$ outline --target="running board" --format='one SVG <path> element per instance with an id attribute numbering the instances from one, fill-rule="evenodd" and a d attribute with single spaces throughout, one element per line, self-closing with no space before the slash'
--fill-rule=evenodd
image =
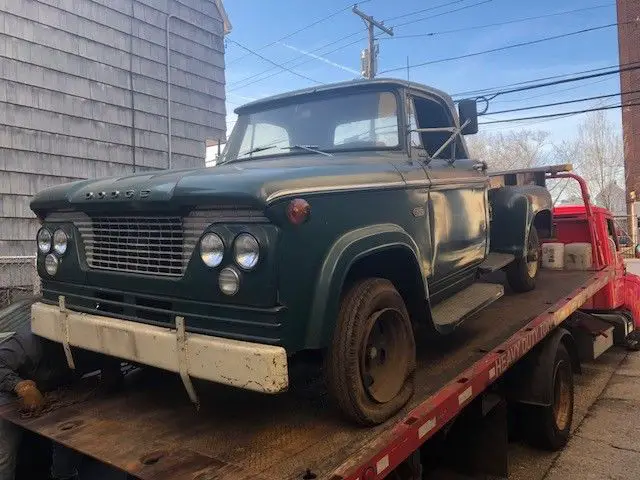
<path id="1" fill-rule="evenodd" d="M 500 269 L 506 266 L 515 260 L 515 256 L 513 254 L 501 253 L 490 253 L 482 264 L 480 264 L 479 268 L 482 273 L 490 273 Z"/>
<path id="2" fill-rule="evenodd" d="M 432 316 L 434 325 L 437 331 L 441 333 L 447 333 L 451 331 L 467 318 L 500 298 L 504 295 L 504 288 L 502 285 L 489 283 L 475 283 L 451 297 L 441 302 L 432 308 Z"/>

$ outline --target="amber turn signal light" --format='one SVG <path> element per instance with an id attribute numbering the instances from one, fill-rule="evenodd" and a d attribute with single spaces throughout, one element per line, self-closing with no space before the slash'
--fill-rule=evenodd
<path id="1" fill-rule="evenodd" d="M 292 200 L 289 204 L 287 208 L 287 216 L 290 222 L 295 225 L 299 225 L 305 222 L 308 218 L 310 214 L 311 207 L 307 201 L 303 199 L 298 198 Z"/>

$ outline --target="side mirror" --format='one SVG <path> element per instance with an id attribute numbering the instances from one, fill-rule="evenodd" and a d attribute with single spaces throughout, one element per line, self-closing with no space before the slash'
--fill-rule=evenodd
<path id="1" fill-rule="evenodd" d="M 475 99 L 465 99 L 458 102 L 458 107 L 460 123 L 462 126 L 465 122 L 470 121 L 462 130 L 462 135 L 478 134 L 478 117 L 477 104 Z"/>

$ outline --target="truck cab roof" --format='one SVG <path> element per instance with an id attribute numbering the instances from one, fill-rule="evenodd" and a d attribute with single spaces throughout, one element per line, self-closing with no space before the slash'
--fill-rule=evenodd
<path id="1" fill-rule="evenodd" d="M 287 101 L 297 97 L 321 93 L 335 93 L 355 89 L 379 88 L 400 89 L 408 89 L 414 92 L 429 95 L 438 99 L 446 103 L 449 108 L 453 109 L 453 102 L 450 96 L 441 90 L 418 83 L 399 79 L 385 78 L 379 78 L 375 79 L 361 79 L 329 84 L 321 85 L 275 95 L 271 96 L 245 104 L 233 110 L 236 114 L 240 114 L 250 111 L 259 110 L 265 106 Z"/>

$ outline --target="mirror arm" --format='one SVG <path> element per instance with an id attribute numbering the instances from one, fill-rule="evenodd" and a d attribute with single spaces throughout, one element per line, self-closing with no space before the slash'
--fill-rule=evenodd
<path id="1" fill-rule="evenodd" d="M 462 131 L 470 122 L 469 118 L 459 127 L 452 127 L 452 131 L 450 136 L 432 156 L 432 158 L 437 158 L 440 153 L 459 135 L 461 136 Z"/>

